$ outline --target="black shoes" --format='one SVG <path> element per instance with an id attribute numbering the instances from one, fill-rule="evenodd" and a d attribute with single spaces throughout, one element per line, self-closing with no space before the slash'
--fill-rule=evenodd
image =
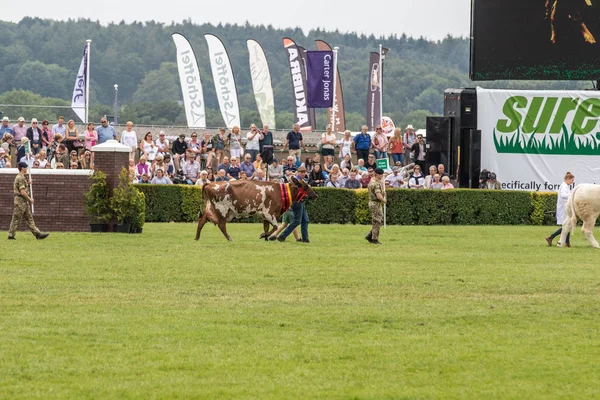
<path id="1" fill-rule="evenodd" d="M 304 240 L 300 239 L 296 239 L 296 242 L 301 242 Z"/>
<path id="2" fill-rule="evenodd" d="M 9 236 L 8 235 L 8 240 L 16 240 L 16 237 L 12 236 L 13 237 Z"/>
<path id="3" fill-rule="evenodd" d="M 277 241 L 282 242 L 286 241 L 285 240 L 285 239 L 281 237 L 277 237 Z"/>
<path id="4" fill-rule="evenodd" d="M 371 241 L 370 242 L 370 243 L 378 245 L 379 245 L 383 244 L 377 240 L 373 240 Z"/>
<path id="5" fill-rule="evenodd" d="M 301 239 L 300 241 L 304 243 L 309 243 L 311 242 L 307 239 Z"/>
<path id="6" fill-rule="evenodd" d="M 49 235 L 49 233 L 41 233 L 36 236 L 36 239 L 41 240 L 42 240 L 48 237 Z"/>
<path id="7" fill-rule="evenodd" d="M 269 239 L 268 237 L 269 241 L 273 241 L 277 240 L 277 236 L 273 236 L 275 235 L 269 237 Z"/>
<path id="8" fill-rule="evenodd" d="M 369 232 L 365 237 L 366 240 L 370 242 L 372 241 L 372 232 Z"/>

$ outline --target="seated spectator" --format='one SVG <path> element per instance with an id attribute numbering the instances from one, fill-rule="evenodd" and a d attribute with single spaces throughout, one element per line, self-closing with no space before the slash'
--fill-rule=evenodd
<path id="1" fill-rule="evenodd" d="M 349 189 L 359 189 L 362 187 L 361 182 L 355 177 L 357 177 L 357 173 L 355 171 L 351 171 L 353 172 L 350 172 L 349 177 L 345 183 L 345 187 Z"/>
<path id="2" fill-rule="evenodd" d="M 273 159 L 273 163 L 272 164 L 268 166 L 268 174 L 271 181 L 279 181 L 282 179 L 283 175 L 283 167 L 279 164 L 277 159 Z"/>
<path id="3" fill-rule="evenodd" d="M 325 185 L 326 187 L 339 188 L 341 187 L 338 181 L 338 175 L 334 173 L 333 173 L 329 175 L 329 179 L 327 180 Z"/>
<path id="4" fill-rule="evenodd" d="M 349 178 L 349 170 L 348 168 L 344 168 L 343 167 L 341 176 L 338 177 L 338 182 L 341 188 L 342 187 L 346 187 L 346 182 Z"/>
<path id="5" fill-rule="evenodd" d="M 367 172 L 364 172 L 362 173 L 361 184 L 363 188 L 367 188 L 372 178 L 373 174 L 373 169 L 371 168 L 369 168 Z"/>
<path id="6" fill-rule="evenodd" d="M 168 153 L 167 153 L 163 155 L 164 161 L 165 166 L 166 164 L 165 176 L 172 180 L 175 172 L 175 166 L 170 154 Z"/>
<path id="7" fill-rule="evenodd" d="M 186 160 L 182 167 L 182 171 L 185 178 L 186 183 L 191 185 L 195 184 L 195 183 L 199 176 L 200 169 L 200 165 L 198 161 L 196 161 L 194 152 L 188 151 L 186 154 Z"/>
<path id="8" fill-rule="evenodd" d="M 425 178 L 421 172 L 421 168 L 418 164 L 414 166 L 413 174 L 410 176 L 409 181 L 409 188 L 414 189 L 420 189 L 424 188 Z"/>
<path id="9" fill-rule="evenodd" d="M 238 159 L 237 158 L 232 156 L 231 159 L 231 164 L 228 169 L 229 173 L 228 171 L 229 178 L 235 180 L 239 179 L 241 171 L 240 167 L 238 163 Z"/>
<path id="10" fill-rule="evenodd" d="M 56 169 L 64 169 L 64 164 L 61 162 L 57 162 L 56 165 Z"/>
<path id="11" fill-rule="evenodd" d="M 26 143 L 30 140 L 26 136 L 22 137 L 19 143 L 21 144 L 18 146 L 17 155 L 17 160 L 19 160 L 19 162 L 26 156 L 25 151 L 25 143 Z"/>
<path id="12" fill-rule="evenodd" d="M 130 181 L 134 182 L 137 180 L 136 175 L 136 167 L 134 159 L 129 159 L 129 167 L 128 165 L 129 175 Z"/>
<path id="13" fill-rule="evenodd" d="M 90 150 L 85 150 L 81 157 L 79 159 L 79 165 L 80 169 L 93 169 L 92 160 L 92 154 Z"/>
<path id="14" fill-rule="evenodd" d="M 265 167 L 265 163 L 264 163 L 260 154 L 261 153 L 257 154 L 254 162 L 253 163 L 255 170 L 262 169 Z"/>
<path id="15" fill-rule="evenodd" d="M 339 165 L 335 164 L 332 165 L 330 172 L 331 170 L 330 175 L 332 174 L 336 174 L 338 176 L 338 180 L 341 173 L 341 171 Z"/>
<path id="16" fill-rule="evenodd" d="M 333 156 L 324 156 L 325 161 L 323 165 L 322 165 L 324 177 L 325 176 L 327 180 L 329 176 L 332 172 L 333 166 L 335 165 L 334 161 Z"/>
<path id="17" fill-rule="evenodd" d="M 7 166 L 10 167 L 8 157 L 4 148 L 0 147 L 0 168 L 7 168 Z"/>
<path id="18" fill-rule="evenodd" d="M 490 177 L 486 182 L 486 189 L 491 190 L 501 190 L 502 186 L 501 182 L 497 180 L 497 176 L 493 171 L 491 174 L 490 172 Z"/>
<path id="19" fill-rule="evenodd" d="M 305 160 L 305 162 L 301 164 L 301 168 L 302 166 L 306 168 L 308 174 L 310 174 L 312 171 L 314 167 L 315 162 L 313 158 L 309 157 L 308 156 Z"/>
<path id="20" fill-rule="evenodd" d="M 40 163 L 38 159 L 35 159 L 33 163 L 32 168 L 36 169 L 40 169 L 41 167 L 40 168 Z"/>
<path id="21" fill-rule="evenodd" d="M 59 169 L 58 168 L 58 163 L 62 164 L 63 169 L 65 165 L 70 165 L 68 151 L 65 144 L 61 143 L 57 148 L 57 151 L 53 160 L 55 164 L 55 168 Z M 60 135 L 61 134 L 56 134 L 55 137 Z"/>
<path id="22" fill-rule="evenodd" d="M 431 189 L 441 189 L 443 186 L 443 184 L 440 179 L 440 175 L 439 174 L 435 174 L 434 177 L 434 179 L 431 185 Z"/>
<path id="23" fill-rule="evenodd" d="M 175 169 L 178 171 L 182 169 L 182 165 L 185 163 L 188 146 L 185 140 L 185 134 L 180 134 L 178 139 L 173 142 L 172 146 L 172 150 L 173 158 Z"/>
<path id="24" fill-rule="evenodd" d="M 204 132 L 204 138 L 201 142 L 202 154 L 202 159 L 204 160 L 205 166 L 212 166 L 213 160 L 215 156 L 215 144 L 212 137 L 210 132 Z"/>
<path id="25" fill-rule="evenodd" d="M 140 179 L 143 174 L 151 175 L 150 174 L 150 166 L 147 162 L 147 160 L 145 156 L 141 156 L 139 160 L 139 162 L 136 166 L 135 173 L 135 178 Z"/>
<path id="26" fill-rule="evenodd" d="M 442 181 L 442 185 L 441 189 L 443 190 L 448 189 L 454 189 L 454 186 L 450 183 L 450 179 L 448 176 L 444 176 L 441 181 Z"/>
<path id="27" fill-rule="evenodd" d="M 323 186 L 325 182 L 325 178 L 321 169 L 321 164 L 317 162 L 314 166 L 313 171 L 310 173 L 309 178 L 309 185 L 314 186 Z"/>
<path id="28" fill-rule="evenodd" d="M 298 167 L 295 165 L 294 158 L 293 156 L 288 156 L 287 159 L 287 163 L 283 164 L 283 173 L 287 175 L 285 176 L 289 176 L 287 172 L 290 171 L 292 172 L 292 176 L 296 172 Z"/>
<path id="29" fill-rule="evenodd" d="M 229 181 L 229 177 L 226 176 L 226 172 L 224 169 L 220 169 L 219 171 L 218 169 L 217 178 L 216 176 L 215 182 L 222 182 Z"/>
<path id="30" fill-rule="evenodd" d="M 202 160 L 202 150 L 203 152 L 202 144 L 202 140 L 198 140 L 198 136 L 196 132 L 195 131 L 191 133 L 191 139 L 187 144 L 187 148 L 186 152 L 191 151 L 194 155 L 195 160 L 199 162 Z M 186 153 L 186 160 L 188 155 Z"/>
<path id="31" fill-rule="evenodd" d="M 444 176 L 448 176 L 449 178 L 449 174 L 445 172 L 445 166 L 443 164 L 439 164 L 438 167 L 438 173 L 440 174 L 440 178 L 441 180 Z"/>
<path id="32" fill-rule="evenodd" d="M 151 165 L 150 170 L 150 174 L 155 177 L 157 169 L 161 169 L 163 171 L 163 175 L 165 175 L 165 171 L 167 170 L 167 166 L 164 161 L 164 156 L 160 154 L 156 154 L 154 162 Z"/>
<path id="33" fill-rule="evenodd" d="M 150 184 L 151 182 L 150 183 L 149 173 L 144 172 L 141 176 L 141 178 L 139 182 L 141 184 Z"/>
<path id="34" fill-rule="evenodd" d="M 255 172 L 255 168 L 252 162 L 252 157 L 251 155 L 247 153 L 244 157 L 244 161 L 240 164 L 240 168 L 241 172 L 245 172 L 246 176 L 251 180 L 254 176 Z"/>
<path id="35" fill-rule="evenodd" d="M 46 168 L 46 164 L 48 164 L 47 154 L 46 150 L 42 149 L 38 154 L 38 159 L 40 164 L 40 168 Z"/>
<path id="36" fill-rule="evenodd" d="M 362 172 L 367 172 L 368 170 L 364 165 L 365 163 L 363 159 L 358 159 L 357 164 L 357 169 L 360 174 L 362 174 Z"/>
<path id="37" fill-rule="evenodd" d="M 202 170 L 200 173 L 200 178 L 196 181 L 195 185 L 201 187 L 202 187 L 206 184 L 210 183 L 211 182 L 208 178 L 208 173 L 206 170 Z"/>
<path id="38" fill-rule="evenodd" d="M 212 168 L 210 169 L 208 169 L 207 172 L 208 176 L 207 174 L 206 180 L 209 182 L 214 182 L 215 180 L 215 179 Z"/>
<path id="39" fill-rule="evenodd" d="M 229 176 L 229 170 L 230 166 L 229 157 L 225 156 L 222 158 L 222 162 L 217 166 L 217 171 L 224 169 L 226 173 L 227 176 Z"/>
<path id="40" fill-rule="evenodd" d="M 248 178 L 248 177 L 245 171 L 240 171 L 239 178 L 239 180 L 247 180 Z"/>
<path id="41" fill-rule="evenodd" d="M 341 161 L 340 166 L 341 169 L 347 168 L 350 171 L 352 169 L 353 165 L 351 160 L 351 156 L 350 154 L 346 154 L 343 160 Z"/>
<path id="42" fill-rule="evenodd" d="M 432 188 L 431 185 L 432 185 L 434 176 L 437 172 L 436 166 L 432 165 L 429 168 L 429 174 L 427 177 L 426 175 L 424 187 L 427 189 L 431 189 Z"/>
<path id="43" fill-rule="evenodd" d="M 392 169 L 392 174 L 389 174 L 385 179 L 387 185 L 389 183 L 390 188 L 401 188 L 404 183 L 402 177 L 399 173 L 399 170 L 400 171 L 398 167 L 394 166 Z"/>
<path id="44" fill-rule="evenodd" d="M 254 180 L 261 181 L 267 181 L 265 174 L 263 169 L 257 169 L 256 172 L 254 179 Z M 257 155 L 257 157 L 260 157 L 260 155 Z"/>
<path id="45" fill-rule="evenodd" d="M 373 170 L 377 168 L 375 155 L 371 154 L 369 154 L 368 158 L 365 163 L 365 166 L 367 169 L 372 168 Z"/>
<path id="46" fill-rule="evenodd" d="M 70 165 L 70 169 L 74 170 L 79 169 L 79 165 L 77 161 L 71 161 Z"/>
<path id="47" fill-rule="evenodd" d="M 284 183 L 288 183 L 291 182 L 291 177 L 295 176 L 295 171 L 294 171 L 291 169 L 286 169 L 288 170 L 284 170 L 284 174 L 283 181 Z"/>
<path id="48" fill-rule="evenodd" d="M 50 143 L 51 143 L 49 147 L 48 148 L 48 159 L 52 161 L 55 157 L 58 151 L 58 146 L 64 142 L 64 139 L 62 135 L 63 134 L 58 133 L 54 134 L 53 139 Z"/>
<path id="49" fill-rule="evenodd" d="M 172 184 L 172 182 L 169 178 L 164 175 L 164 171 L 162 168 L 158 168 L 157 170 L 156 168 L 155 174 L 151 181 L 152 184 Z"/>

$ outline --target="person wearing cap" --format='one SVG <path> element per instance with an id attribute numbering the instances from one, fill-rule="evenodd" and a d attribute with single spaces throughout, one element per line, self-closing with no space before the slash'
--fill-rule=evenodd
<path id="1" fill-rule="evenodd" d="M 26 136 L 27 132 L 27 128 L 24 125 L 25 120 L 23 117 L 19 117 L 17 124 L 16 124 L 12 127 L 13 133 L 13 135 L 15 139 L 15 143 L 20 143 L 21 139 Z"/>
<path id="2" fill-rule="evenodd" d="M 39 125 L 38 120 L 34 117 L 31 121 L 31 127 L 28 128 L 26 134 L 27 137 L 31 143 L 31 150 L 32 154 L 36 155 L 41 148 L 42 140 L 42 132 L 38 125 Z"/>
<path id="3" fill-rule="evenodd" d="M 8 117 L 3 117 L 2 121 L 2 125 L 0 127 L 0 138 L 2 138 L 6 132 L 14 136 L 14 132 L 12 128 L 13 127 L 8 126 L 10 121 Z"/>
<path id="4" fill-rule="evenodd" d="M 302 166 L 297 169 L 297 174 L 296 178 L 305 182 L 308 183 L 307 169 L 303 166 Z"/>
<path id="5" fill-rule="evenodd" d="M 37 228 L 33 219 L 29 205 L 34 203 L 34 199 L 30 197 L 30 192 L 29 185 L 32 183 L 26 179 L 25 174 L 28 167 L 26 163 L 19 163 L 18 168 L 19 172 L 15 178 L 13 186 L 14 198 L 14 209 L 8 235 L 8 240 L 16 240 L 15 236 L 20 222 L 24 218 L 28 227 L 34 236 L 38 239 L 45 239 L 50 234 L 46 233 L 43 233 Z"/>
<path id="6" fill-rule="evenodd" d="M 26 136 L 22 137 L 18 145 L 17 157 L 17 162 L 26 160 L 27 155 L 25 152 L 25 145 L 29 140 Z"/>
<path id="7" fill-rule="evenodd" d="M 169 143 L 168 139 L 166 139 L 165 133 L 162 129 L 160 132 L 159 130 L 159 135 L 158 139 L 156 139 L 155 143 L 157 150 L 157 156 L 160 155 L 164 156 L 169 150 Z"/>
<path id="8" fill-rule="evenodd" d="M 413 144 L 417 141 L 417 137 L 414 129 L 412 125 L 408 125 L 405 130 L 403 145 L 404 147 L 404 164 L 405 166 L 412 162 L 410 158 Z"/>
<path id="9" fill-rule="evenodd" d="M 385 192 L 383 191 L 381 183 L 384 172 L 381 168 L 376 168 L 373 172 L 373 176 L 368 186 L 369 206 L 372 217 L 372 228 L 365 238 L 368 242 L 375 244 L 382 244 L 378 241 L 380 228 L 383 223 L 383 214 L 382 205 L 386 203 Z"/>
<path id="10" fill-rule="evenodd" d="M 385 180 L 392 188 L 401 188 L 404 183 L 402 177 L 399 173 L 400 169 L 398 167 L 394 166 L 392 169 L 392 174 L 388 175 Z"/>
<path id="11" fill-rule="evenodd" d="M 182 162 L 185 163 L 185 157 L 188 147 L 185 141 L 185 134 L 180 134 L 178 140 L 173 141 L 172 148 L 173 159 L 175 166 L 176 171 L 180 171 L 182 168 L 180 161 L 184 161 Z"/>
<path id="12" fill-rule="evenodd" d="M 109 125 L 106 117 L 101 117 L 101 123 L 97 128 L 96 126 L 96 131 L 98 135 L 98 144 L 102 144 L 109 140 L 117 140 L 117 133 L 113 126 Z"/>

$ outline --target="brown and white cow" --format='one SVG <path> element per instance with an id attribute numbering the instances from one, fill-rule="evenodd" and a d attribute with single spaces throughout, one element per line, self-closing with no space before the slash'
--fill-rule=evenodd
<path id="1" fill-rule="evenodd" d="M 203 196 L 205 204 L 204 211 L 199 221 L 195 240 L 199 240 L 201 231 L 205 224 L 209 220 L 219 227 L 227 240 L 232 241 L 226 230 L 226 223 L 235 218 L 258 216 L 263 220 L 264 234 L 260 236 L 266 240 L 277 228 L 277 221 L 286 210 L 300 197 L 306 196 L 311 199 L 316 199 L 317 195 L 309 185 L 293 176 L 290 184 L 282 184 L 270 182 L 247 180 L 240 180 L 229 182 L 216 182 L 204 185 L 203 190 Z"/>
<path id="2" fill-rule="evenodd" d="M 597 220 L 600 215 L 600 185 L 588 184 L 580 184 L 574 188 L 566 204 L 566 218 L 563 223 L 559 247 L 565 246 L 567 234 L 576 228 L 578 216 L 583 222 L 582 231 L 593 247 L 600 248 L 600 246 L 593 236 L 593 229 Z"/>

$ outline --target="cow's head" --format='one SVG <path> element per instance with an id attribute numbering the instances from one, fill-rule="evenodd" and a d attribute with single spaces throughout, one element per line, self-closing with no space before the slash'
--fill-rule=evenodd
<path id="1" fill-rule="evenodd" d="M 290 179 L 293 185 L 294 185 L 298 188 L 302 188 L 306 193 L 309 199 L 314 200 L 318 198 L 318 196 L 310 186 L 305 182 L 301 180 L 298 180 L 295 176 L 291 176 Z"/>

